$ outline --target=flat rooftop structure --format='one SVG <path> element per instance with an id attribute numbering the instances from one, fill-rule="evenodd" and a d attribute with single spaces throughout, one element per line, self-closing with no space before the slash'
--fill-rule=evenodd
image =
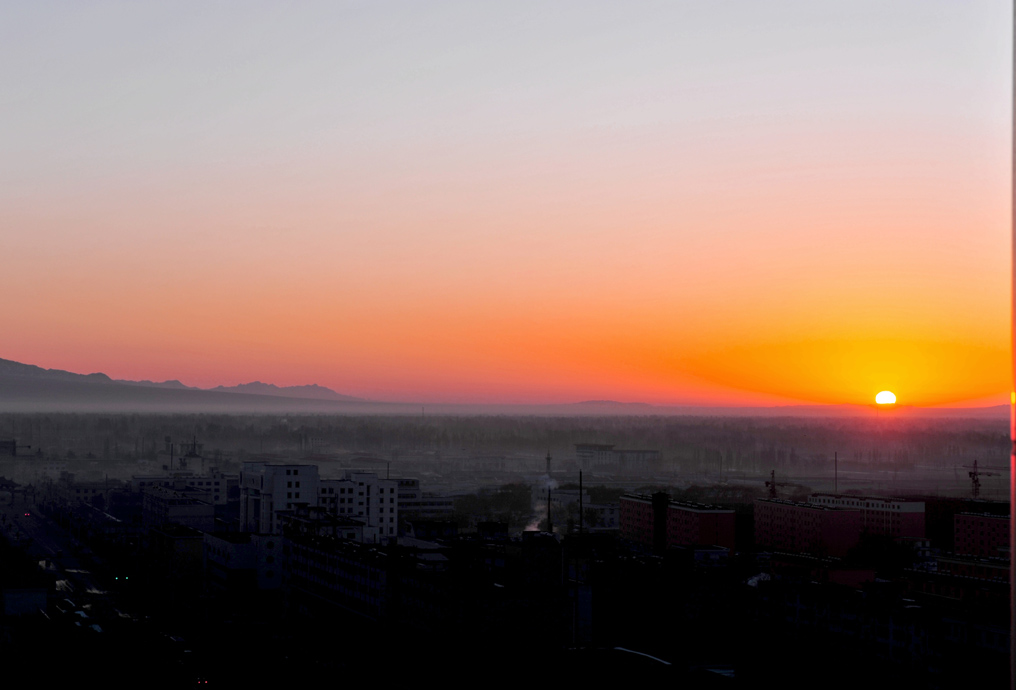
<path id="1" fill-rule="evenodd" d="M 279 518 L 296 523 L 304 523 L 309 525 L 320 526 L 352 527 L 365 526 L 365 522 L 351 517 L 339 516 L 329 513 L 309 515 L 297 513 L 295 510 L 278 510 Z"/>
<path id="2" fill-rule="evenodd" d="M 791 501 L 783 499 L 759 498 L 755 501 L 757 502 L 803 508 L 820 511 L 860 511 L 861 507 L 827 505 L 815 503 Z"/>
<path id="3" fill-rule="evenodd" d="M 173 538 L 189 538 L 204 539 L 204 533 L 194 528 L 185 525 L 173 523 L 168 523 L 154 528 L 150 531 L 160 533 Z"/>
<path id="4" fill-rule="evenodd" d="M 825 492 L 816 492 L 811 495 L 815 497 L 827 497 L 841 499 L 847 499 L 861 501 L 874 501 L 889 502 L 912 503 L 924 503 L 923 499 L 911 499 L 899 497 L 887 496 L 859 495 Z"/>
<path id="5" fill-rule="evenodd" d="M 300 546 L 344 557 L 367 564 L 388 564 L 390 560 L 386 551 L 374 544 L 362 543 L 332 536 L 309 533 L 288 534 L 288 541 L 295 546 Z"/>
<path id="6" fill-rule="evenodd" d="M 218 531 L 205 533 L 206 535 L 234 544 L 249 544 L 252 533 L 246 532 L 237 532 Z"/>
<path id="7" fill-rule="evenodd" d="M 733 512 L 734 509 L 712 504 L 702 504 L 668 499 L 668 506 L 676 507 L 684 510 L 688 510 L 698 512 Z M 643 494 L 623 494 L 620 500 L 633 500 L 652 504 L 652 499 L 651 495 Z"/>
<path id="8" fill-rule="evenodd" d="M 902 498 L 879 496 L 862 496 L 845 494 L 825 493 L 815 493 L 809 496 L 809 502 L 821 502 L 842 505 L 847 505 L 854 507 L 878 509 L 887 505 L 896 505 L 900 510 L 920 512 L 924 510 L 925 501 Z"/>
<path id="9" fill-rule="evenodd" d="M 143 493 L 166 501 L 171 505 L 205 505 L 210 503 L 184 494 L 189 493 L 195 493 L 192 491 L 183 492 L 160 486 L 146 487 Z"/>

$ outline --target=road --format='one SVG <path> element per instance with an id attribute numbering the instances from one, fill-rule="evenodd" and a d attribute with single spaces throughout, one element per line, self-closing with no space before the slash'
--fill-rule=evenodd
<path id="1" fill-rule="evenodd" d="M 12 504 L 9 499 L 0 508 L 0 525 L 8 539 L 14 543 L 27 544 L 27 553 L 48 572 L 56 576 L 58 590 L 79 595 L 101 596 L 106 593 L 77 555 L 78 548 L 73 537 L 40 512 L 32 501 L 20 495 L 16 495 Z"/>

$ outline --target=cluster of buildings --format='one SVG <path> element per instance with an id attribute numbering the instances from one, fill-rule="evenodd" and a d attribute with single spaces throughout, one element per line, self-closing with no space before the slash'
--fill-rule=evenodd
<path id="1" fill-rule="evenodd" d="M 733 551 L 735 547 L 735 513 L 733 509 L 717 506 L 683 502 L 672 500 L 668 494 L 661 492 L 650 495 L 630 494 L 621 497 L 619 506 L 621 538 L 661 551 L 674 546 L 716 546 Z"/>
<path id="2" fill-rule="evenodd" d="M 633 474 L 641 476 L 648 476 L 660 468 L 661 454 L 659 450 L 637 449 L 618 449 L 612 444 L 575 444 L 575 455 L 579 469 L 592 472 L 614 472 L 622 474 Z"/>

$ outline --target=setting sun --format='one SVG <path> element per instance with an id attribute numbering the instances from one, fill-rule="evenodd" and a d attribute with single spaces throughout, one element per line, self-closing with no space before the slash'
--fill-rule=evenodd
<path id="1" fill-rule="evenodd" d="M 882 391 L 877 394 L 875 399 L 877 404 L 882 405 L 896 404 L 896 398 L 895 394 L 889 391 Z"/>

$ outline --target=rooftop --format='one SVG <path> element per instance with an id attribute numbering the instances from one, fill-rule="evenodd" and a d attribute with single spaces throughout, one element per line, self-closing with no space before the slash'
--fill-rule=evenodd
<path id="1" fill-rule="evenodd" d="M 924 503 L 924 500 L 916 500 L 896 497 L 876 496 L 872 496 L 844 494 L 818 492 L 810 495 L 813 497 L 826 497 L 830 498 L 865 501 L 895 502 L 900 503 Z"/>
<path id="2" fill-rule="evenodd" d="M 766 503 L 783 505 L 821 511 L 848 511 L 859 512 L 859 508 L 854 507 L 836 506 L 830 506 L 813 503 L 804 503 L 782 499 L 758 498 L 755 503 Z"/>

